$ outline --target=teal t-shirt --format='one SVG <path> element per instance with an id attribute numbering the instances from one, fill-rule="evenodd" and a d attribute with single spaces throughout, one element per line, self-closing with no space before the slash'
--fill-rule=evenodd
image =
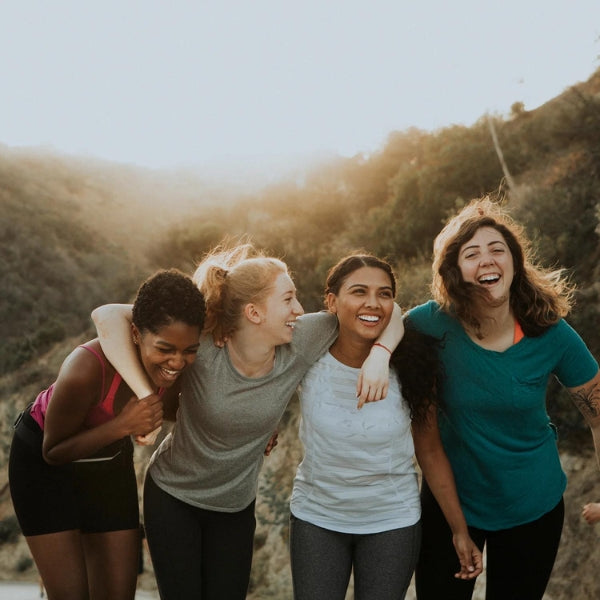
<path id="1" fill-rule="evenodd" d="M 430 301 L 409 311 L 407 318 L 418 330 L 443 340 L 440 355 L 445 373 L 442 387 L 444 406 L 439 412 L 440 430 L 444 447 L 452 466 L 462 507 L 469 525 L 488 530 L 505 529 L 535 520 L 556 506 L 566 488 L 566 476 L 561 467 L 556 441 L 556 434 L 546 411 L 546 391 L 550 376 L 554 375 L 563 386 L 572 387 L 584 384 L 597 374 L 598 364 L 578 334 L 563 319 L 539 337 L 526 337 L 503 352 L 486 350 L 473 342 L 458 321 L 440 309 L 436 302 Z"/>

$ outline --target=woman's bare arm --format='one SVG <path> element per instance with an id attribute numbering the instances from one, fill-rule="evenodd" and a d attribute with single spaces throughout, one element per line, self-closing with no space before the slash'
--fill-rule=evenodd
<path id="1" fill-rule="evenodd" d="M 413 437 L 415 448 L 415 453 L 423 474 L 449 525 L 453 535 L 453 543 L 460 562 L 461 570 L 454 576 L 461 579 L 472 579 L 478 576 L 483 570 L 482 553 L 470 537 L 464 515 L 460 504 L 450 463 L 443 448 L 437 422 L 436 408 L 431 406 L 426 422 L 418 425 L 413 424 Z"/>
<path id="2" fill-rule="evenodd" d="M 152 395 L 154 390 L 139 360 L 133 339 L 131 326 L 132 320 L 132 306 L 125 304 L 106 304 L 95 309 L 90 316 L 96 327 L 99 341 L 103 351 L 108 360 L 118 372 L 136 395 L 140 399 Z"/>
<path id="3" fill-rule="evenodd" d="M 402 313 L 399 305 L 395 303 L 390 321 L 386 328 L 375 342 L 367 358 L 362 366 L 357 385 L 358 408 L 362 407 L 364 403 L 380 400 L 386 397 L 389 385 L 389 361 L 391 354 L 402 339 L 404 332 L 404 325 Z"/>
<path id="4" fill-rule="evenodd" d="M 50 464 L 63 464 L 88 457 L 107 445 L 129 435 L 142 435 L 159 426 L 162 421 L 162 406 L 158 397 L 142 402 L 134 398 L 127 403 L 116 417 L 96 427 L 88 428 L 83 425 L 89 411 L 101 398 L 103 391 L 101 370 L 96 358 L 81 350 L 75 350 L 65 359 L 53 389 L 53 393 L 45 417 L 43 447 L 43 458 Z"/>

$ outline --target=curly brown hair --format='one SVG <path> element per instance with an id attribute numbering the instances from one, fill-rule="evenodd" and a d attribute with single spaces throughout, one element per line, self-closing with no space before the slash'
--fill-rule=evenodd
<path id="1" fill-rule="evenodd" d="M 486 197 L 471 202 L 456 215 L 450 219 L 434 241 L 433 276 L 431 287 L 433 297 L 445 311 L 453 314 L 479 335 L 483 318 L 481 301 L 489 298 L 487 290 L 463 280 L 458 263 L 460 248 L 473 237 L 481 227 L 493 228 L 503 236 L 512 255 L 514 266 L 514 275 L 510 291 L 510 306 L 525 335 L 532 337 L 538 336 L 569 313 L 572 306 L 574 289 L 568 280 L 564 269 L 547 269 L 535 263 L 531 246 L 522 226 L 516 223 L 501 205 Z"/>
<path id="2" fill-rule="evenodd" d="M 390 358 L 390 365 L 396 372 L 400 381 L 402 394 L 410 410 L 411 421 L 418 425 L 426 423 L 430 408 L 443 406 L 443 399 L 441 395 L 443 372 L 443 367 L 437 353 L 443 341 L 420 332 L 413 328 L 410 321 L 405 321 L 405 334 Z"/>

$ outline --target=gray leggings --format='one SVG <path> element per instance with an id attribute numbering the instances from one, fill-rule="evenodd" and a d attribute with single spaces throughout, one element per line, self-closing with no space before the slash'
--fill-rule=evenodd
<path id="1" fill-rule="evenodd" d="M 350 534 L 331 531 L 290 516 L 290 549 L 294 600 L 344 600 L 352 569 L 354 569 L 354 600 L 404 600 L 419 554 L 421 536 L 420 522 L 412 526 L 372 534 Z"/>

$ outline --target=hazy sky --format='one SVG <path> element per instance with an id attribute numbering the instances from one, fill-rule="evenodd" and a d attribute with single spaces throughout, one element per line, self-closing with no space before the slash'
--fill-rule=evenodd
<path id="1" fill-rule="evenodd" d="M 429 130 L 457 123 L 471 125 L 487 111 L 506 115 L 516 100 L 533 109 L 574 84 L 588 78 L 600 64 L 600 0 L 453 0 L 213 0 L 117 0 L 0 0 L 0 144 L 11 146 L 45 146 L 63 152 L 153 167 L 195 166 L 331 153 L 349 155 L 381 149 L 389 132 L 414 126 Z"/>

